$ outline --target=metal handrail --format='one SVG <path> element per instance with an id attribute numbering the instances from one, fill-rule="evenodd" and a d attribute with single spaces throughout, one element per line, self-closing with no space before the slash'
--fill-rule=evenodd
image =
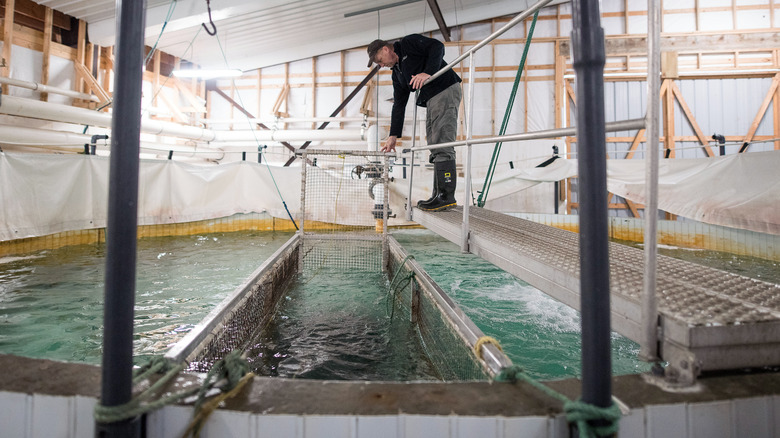
<path id="1" fill-rule="evenodd" d="M 493 144 L 498 141 L 507 142 L 551 138 L 576 135 L 576 127 L 561 128 L 528 132 L 524 133 L 503 135 L 504 136 L 494 136 L 468 140 L 463 140 L 452 142 L 421 146 L 403 150 L 403 152 L 418 151 L 450 146 L 457 147 L 469 145 L 486 144 Z M 606 132 L 613 132 L 626 130 L 641 129 L 645 128 L 645 118 L 633 119 L 605 123 Z"/>
<path id="2" fill-rule="evenodd" d="M 538 10 L 550 3 L 553 0 L 541 0 L 526 10 L 519 14 L 505 25 L 483 40 L 462 54 L 446 66 L 439 70 L 423 83 L 424 85 L 434 80 L 481 48 L 495 39 L 520 22 L 527 18 Z"/>
<path id="3" fill-rule="evenodd" d="M 468 236 L 469 232 L 468 217 L 470 189 L 471 166 L 470 159 L 472 145 L 494 143 L 498 141 L 508 142 L 576 135 L 576 127 L 564 128 L 489 137 L 474 140 L 467 134 L 467 140 L 415 147 L 414 135 L 412 139 L 412 147 L 402 151 L 406 153 L 451 146 L 455 147 L 468 146 L 466 169 L 466 189 L 464 205 L 464 217 L 462 230 L 463 236 L 461 247 L 462 252 L 468 252 Z M 456 58 L 451 62 L 428 78 L 423 84 L 424 86 L 437 78 L 467 58 L 471 58 L 470 69 L 470 80 L 474 78 L 473 67 L 473 54 L 486 45 L 551 2 L 553 0 L 541 0 L 519 14 L 503 26 Z M 622 121 L 607 123 L 606 128 L 607 132 L 645 128 L 645 119 L 633 119 Z M 406 220 L 412 220 L 412 201 L 411 196 L 414 171 L 414 154 L 412 154 L 412 164 L 409 177 L 409 189 L 406 212 Z M 471 123 L 473 111 L 473 80 L 470 84 L 469 96 L 467 132 L 471 132 Z M 414 125 L 416 128 L 416 116 L 414 116 Z"/>

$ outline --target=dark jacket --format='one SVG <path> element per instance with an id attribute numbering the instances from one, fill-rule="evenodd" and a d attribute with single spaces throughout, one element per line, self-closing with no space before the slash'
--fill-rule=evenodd
<path id="1" fill-rule="evenodd" d="M 448 64 L 443 60 L 444 52 L 444 45 L 440 41 L 417 34 L 413 34 L 405 37 L 393 45 L 394 51 L 398 56 L 398 63 L 392 68 L 392 77 L 394 92 L 394 101 L 392 111 L 390 135 L 401 137 L 403 127 L 405 111 L 409 97 L 412 91 L 410 83 L 413 76 L 423 72 L 432 75 Z M 422 107 L 426 106 L 428 100 L 453 84 L 461 82 L 461 78 L 451 69 L 441 76 L 421 88 L 416 104 Z"/>

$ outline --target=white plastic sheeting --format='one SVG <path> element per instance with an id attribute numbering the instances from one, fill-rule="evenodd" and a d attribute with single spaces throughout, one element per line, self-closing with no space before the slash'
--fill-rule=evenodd
<path id="1" fill-rule="evenodd" d="M 177 223 L 225 217 L 239 213 L 266 212 L 274 217 L 289 218 L 272 179 L 272 174 L 290 211 L 298 221 L 300 206 L 300 167 L 271 167 L 249 162 L 238 162 L 217 166 L 204 167 L 171 161 L 141 160 L 139 187 L 139 225 Z M 97 156 L 0 153 L 0 240 L 9 240 L 75 230 L 106 227 L 109 159 Z M 660 160 L 659 208 L 678 215 L 708 223 L 780 235 L 780 181 L 776 176 L 780 163 L 780 151 L 748 153 L 711 158 Z M 548 167 L 519 169 L 495 174 L 489 199 L 499 199 L 540 183 L 556 181 L 576 176 L 577 160 L 558 159 Z M 644 160 L 608 160 L 608 188 L 610 192 L 639 203 L 645 203 Z M 403 212 L 407 180 L 397 178 L 391 185 L 392 196 L 391 209 L 396 213 Z M 430 196 L 431 171 L 416 172 L 413 201 Z M 323 222 L 333 217 L 332 212 L 323 212 Z M 399 217 L 390 221 L 392 225 L 405 222 Z M 347 215 L 339 215 L 339 220 L 352 221 Z M 460 201 L 463 195 L 461 185 L 456 195 Z M 481 187 L 481 182 L 474 180 L 474 187 Z M 369 216 L 360 214 L 360 221 Z"/>
<path id="2" fill-rule="evenodd" d="M 109 159 L 97 156 L 74 155 L 0 154 L 0 241 L 43 235 L 66 231 L 106 227 Z M 178 223 L 224 217 L 239 213 L 267 212 L 273 216 L 283 218 L 288 217 L 266 166 L 255 163 L 238 162 L 225 165 L 204 167 L 170 161 L 142 160 L 140 167 L 138 217 L 139 225 Z M 300 168 L 273 168 L 273 174 L 283 192 L 287 204 L 293 214 L 298 213 L 300 196 Z"/>
<path id="3" fill-rule="evenodd" d="M 681 216 L 707 223 L 773 234 L 780 234 L 780 180 L 777 175 L 780 168 L 780 151 L 770 151 L 737 154 L 719 157 L 691 159 L 666 159 L 659 162 L 659 209 Z M 609 160 L 607 190 L 635 202 L 644 203 L 646 194 L 644 180 L 644 160 Z"/>

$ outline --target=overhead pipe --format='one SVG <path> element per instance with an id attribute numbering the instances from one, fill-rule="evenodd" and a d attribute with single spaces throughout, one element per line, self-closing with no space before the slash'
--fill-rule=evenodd
<path id="1" fill-rule="evenodd" d="M 110 159 L 108 209 L 106 233 L 106 261 L 104 295 L 104 329 L 101 374 L 101 394 L 98 407 L 113 408 L 128 404 L 132 400 L 133 337 L 136 276 L 136 259 L 139 165 L 139 149 L 141 125 L 142 79 L 144 41 L 145 1 L 118 0 L 116 7 L 118 17 L 114 112 L 115 116 L 112 120 L 112 153 Z M 112 422 L 96 422 L 95 437 L 141 437 L 141 417 L 134 417 L 129 419 Z"/>
<path id="2" fill-rule="evenodd" d="M 579 251 L 580 255 L 580 294 L 582 355 L 582 402 L 603 408 L 610 407 L 612 389 L 610 295 L 607 202 L 604 91 L 603 73 L 606 60 L 604 37 L 598 1 L 575 0 L 572 4 L 572 30 L 571 35 L 573 58 L 578 96 L 577 127 L 578 168 L 580 207 Z"/>
<path id="3" fill-rule="evenodd" d="M 142 119 L 141 124 L 141 132 L 156 135 L 172 136 L 197 141 L 276 141 L 308 141 L 367 140 L 367 135 L 359 129 L 349 130 L 291 130 L 217 131 L 198 127 L 186 126 L 174 123 L 147 119 Z M 13 96 L 4 96 L 0 105 L 0 113 L 5 114 L 67 123 L 82 124 L 101 127 L 110 127 L 112 119 L 111 114 L 59 104 L 45 102 Z"/>
<path id="4" fill-rule="evenodd" d="M 360 129 L 354 129 L 350 130 L 258 130 L 250 131 L 246 130 L 238 131 L 213 131 L 214 135 L 213 141 L 222 142 L 251 140 L 284 142 L 295 141 L 362 141 L 367 140 L 368 136 Z"/>
<path id="5" fill-rule="evenodd" d="M 0 84 L 5 84 L 21 88 L 29 89 L 34 91 L 38 91 L 42 93 L 57 94 L 77 99 L 88 100 L 96 102 L 100 102 L 100 99 L 96 96 L 89 94 L 43 84 L 34 82 L 26 81 L 14 78 L 0 76 Z"/>
<path id="6" fill-rule="evenodd" d="M 389 117 L 373 117 L 369 118 L 363 117 L 280 117 L 278 118 L 265 118 L 211 119 L 198 119 L 198 121 L 207 124 L 234 124 L 239 126 L 248 122 L 253 123 L 302 123 L 325 122 L 333 122 L 337 123 L 342 122 L 359 122 L 368 121 L 373 122 L 377 121 L 388 122 L 392 119 Z"/>
<path id="7" fill-rule="evenodd" d="M 86 134 L 7 125 L 0 125 L 0 144 L 16 146 L 22 146 L 46 149 L 52 149 L 79 152 L 83 150 L 83 144 L 90 143 L 93 136 Z M 225 156 L 221 148 L 201 146 L 170 144 L 146 142 L 141 142 L 140 147 L 142 152 L 160 153 L 172 150 L 179 154 L 189 155 L 207 160 L 220 160 Z M 108 148 L 109 144 L 105 142 L 96 145 Z"/>

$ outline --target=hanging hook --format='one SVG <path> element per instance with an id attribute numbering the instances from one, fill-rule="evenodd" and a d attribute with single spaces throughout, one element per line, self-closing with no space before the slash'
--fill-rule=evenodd
<path id="1" fill-rule="evenodd" d="M 209 19 L 209 22 L 213 30 L 210 30 L 205 23 L 201 23 L 203 27 L 209 35 L 214 36 L 216 35 L 217 31 L 217 29 L 213 21 L 211 14 L 210 4 L 210 0 L 206 0 Z"/>

